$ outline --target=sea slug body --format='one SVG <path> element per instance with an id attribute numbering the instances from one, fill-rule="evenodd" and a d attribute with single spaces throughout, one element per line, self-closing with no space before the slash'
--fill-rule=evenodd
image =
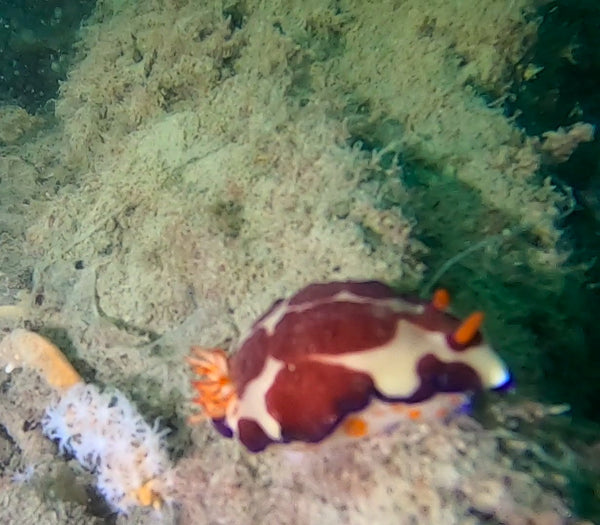
<path id="1" fill-rule="evenodd" d="M 510 375 L 504 363 L 485 341 L 479 329 L 484 315 L 477 311 L 462 321 L 447 312 L 449 295 L 440 289 L 430 302 L 400 295 L 381 282 L 346 281 L 311 284 L 287 299 L 275 302 L 240 341 L 229 357 L 223 350 L 194 347 L 188 360 L 199 379 L 192 383 L 198 394 L 195 400 L 202 412 L 191 420 L 208 417 L 223 435 L 236 438 L 250 451 L 259 452 L 272 443 L 305 442 L 314 443 L 335 436 L 358 437 L 387 429 L 402 420 L 445 417 L 465 404 L 474 391 L 501 388 L 509 383 Z"/>

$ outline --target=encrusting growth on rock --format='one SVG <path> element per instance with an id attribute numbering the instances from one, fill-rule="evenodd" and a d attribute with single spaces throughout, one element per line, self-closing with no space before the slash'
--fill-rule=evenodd
<path id="1" fill-rule="evenodd" d="M 16 329 L 4 338 L 0 343 L 0 359 L 6 368 L 7 374 L 17 367 L 24 366 L 36 370 L 47 382 L 50 386 L 60 392 L 64 392 L 76 384 L 82 382 L 82 378 L 70 363 L 59 348 L 43 337 L 35 333 L 22 329 Z"/>

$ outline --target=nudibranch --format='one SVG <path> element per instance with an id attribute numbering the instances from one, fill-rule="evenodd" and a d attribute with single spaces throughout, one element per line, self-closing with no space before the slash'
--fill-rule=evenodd
<path id="1" fill-rule="evenodd" d="M 400 295 L 387 285 L 374 281 L 348 281 L 311 284 L 287 299 L 277 301 L 255 323 L 229 357 L 224 350 L 194 347 L 188 361 L 199 378 L 192 383 L 198 394 L 194 401 L 202 410 L 190 420 L 209 418 L 223 435 L 237 438 L 251 452 L 261 451 L 271 443 L 318 442 L 332 435 L 357 437 L 382 431 L 405 419 L 442 418 L 464 406 L 473 392 L 485 389 L 501 389 L 509 383 L 510 375 L 504 363 L 484 340 L 480 330 L 483 314 L 475 312 L 462 321 L 448 313 L 449 294 L 439 289 L 430 302 Z"/>

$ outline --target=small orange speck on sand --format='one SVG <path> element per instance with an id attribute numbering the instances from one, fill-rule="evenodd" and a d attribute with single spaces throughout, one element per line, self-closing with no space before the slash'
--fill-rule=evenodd
<path id="1" fill-rule="evenodd" d="M 402 413 L 404 412 L 406 408 L 405 404 L 401 403 L 395 403 L 397 404 L 392 404 L 391 407 L 392 411 L 396 413 Z"/>
<path id="2" fill-rule="evenodd" d="M 155 480 L 150 480 L 144 484 L 138 489 L 132 492 L 132 496 L 137 499 L 137 500 L 141 506 L 153 506 L 156 510 L 160 510 L 162 504 L 162 500 L 158 494 L 158 493 L 153 490 L 153 486 L 155 485 Z"/>
<path id="3" fill-rule="evenodd" d="M 368 434 L 368 426 L 367 422 L 363 419 L 359 417 L 349 417 L 343 424 L 343 429 L 346 435 L 353 437 L 362 437 Z"/>

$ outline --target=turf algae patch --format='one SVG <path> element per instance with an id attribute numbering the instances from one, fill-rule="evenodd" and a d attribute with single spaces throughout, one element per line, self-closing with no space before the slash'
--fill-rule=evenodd
<path id="1" fill-rule="evenodd" d="M 59 82 L 66 78 L 67 71 L 75 53 L 73 49 L 79 27 L 82 22 L 91 12 L 94 2 L 83 0 L 75 2 L 57 1 L 49 2 L 2 2 L 2 53 L 0 59 L 0 73 L 3 81 L 0 90 L 0 101 L 15 103 L 32 113 L 46 112 L 50 109 L 52 99 L 56 97 L 59 87 Z M 50 102 L 50 107 L 45 106 Z"/>
<path id="2" fill-rule="evenodd" d="M 571 249 L 568 265 L 580 269 L 571 276 L 558 301 L 545 305 L 544 310 L 562 312 L 562 323 L 547 328 L 548 342 L 553 356 L 562 353 L 573 357 L 574 361 L 561 368 L 562 359 L 554 359 L 546 383 L 548 390 L 564 390 L 563 375 L 573 378 L 571 395 L 577 399 L 575 408 L 596 422 L 600 421 L 600 383 L 598 379 L 600 335 L 597 313 L 600 302 L 600 263 L 596 255 L 600 252 L 600 144 L 597 125 L 600 121 L 600 97 L 597 89 L 600 78 L 600 8 L 596 2 L 562 0 L 543 3 L 537 14 L 541 20 L 536 40 L 528 49 L 516 72 L 505 109 L 531 135 L 538 135 L 543 146 L 547 130 L 557 134 L 577 127 L 595 125 L 594 141 L 583 144 L 557 161 L 545 163 L 544 172 L 556 184 L 572 192 L 576 204 L 572 213 L 565 218 L 562 226 Z M 573 493 L 581 513 L 596 522 L 600 521 L 600 506 L 598 498 L 600 467 L 591 458 L 598 453 L 596 445 L 580 475 L 572 480 Z M 598 443 L 598 428 L 588 431 L 586 441 Z"/>
<path id="3" fill-rule="evenodd" d="M 600 120 L 600 99 L 597 88 L 600 77 L 600 39 L 597 29 L 600 18 L 600 9 L 595 2 L 554 1 L 544 5 L 539 11 L 542 21 L 539 28 L 537 42 L 529 48 L 520 70 L 521 74 L 515 77 L 506 109 L 531 135 L 542 135 L 548 130 L 568 129 L 581 123 L 596 124 L 595 140 L 581 145 L 561 162 L 547 162 L 543 170 L 556 184 L 572 192 L 576 204 L 572 213 L 565 217 L 562 226 L 572 250 L 568 265 L 579 268 L 579 272 L 571 277 L 560 301 L 556 306 L 562 311 L 563 322 L 548 332 L 554 339 L 552 346 L 557 353 L 562 348 L 574 353 L 578 364 L 585 369 L 577 382 L 573 384 L 573 395 L 579 399 L 583 412 L 589 417 L 599 420 L 600 384 L 594 372 L 600 365 L 597 349 L 600 342 L 596 311 L 600 300 L 600 264 L 596 258 L 600 248 L 598 233 L 600 226 L 600 142 L 598 138 L 598 124 Z M 554 385 L 560 390 L 562 370 L 557 365 L 548 379 L 550 389 Z M 525 72 L 534 68 L 536 75 L 528 77 Z"/>

